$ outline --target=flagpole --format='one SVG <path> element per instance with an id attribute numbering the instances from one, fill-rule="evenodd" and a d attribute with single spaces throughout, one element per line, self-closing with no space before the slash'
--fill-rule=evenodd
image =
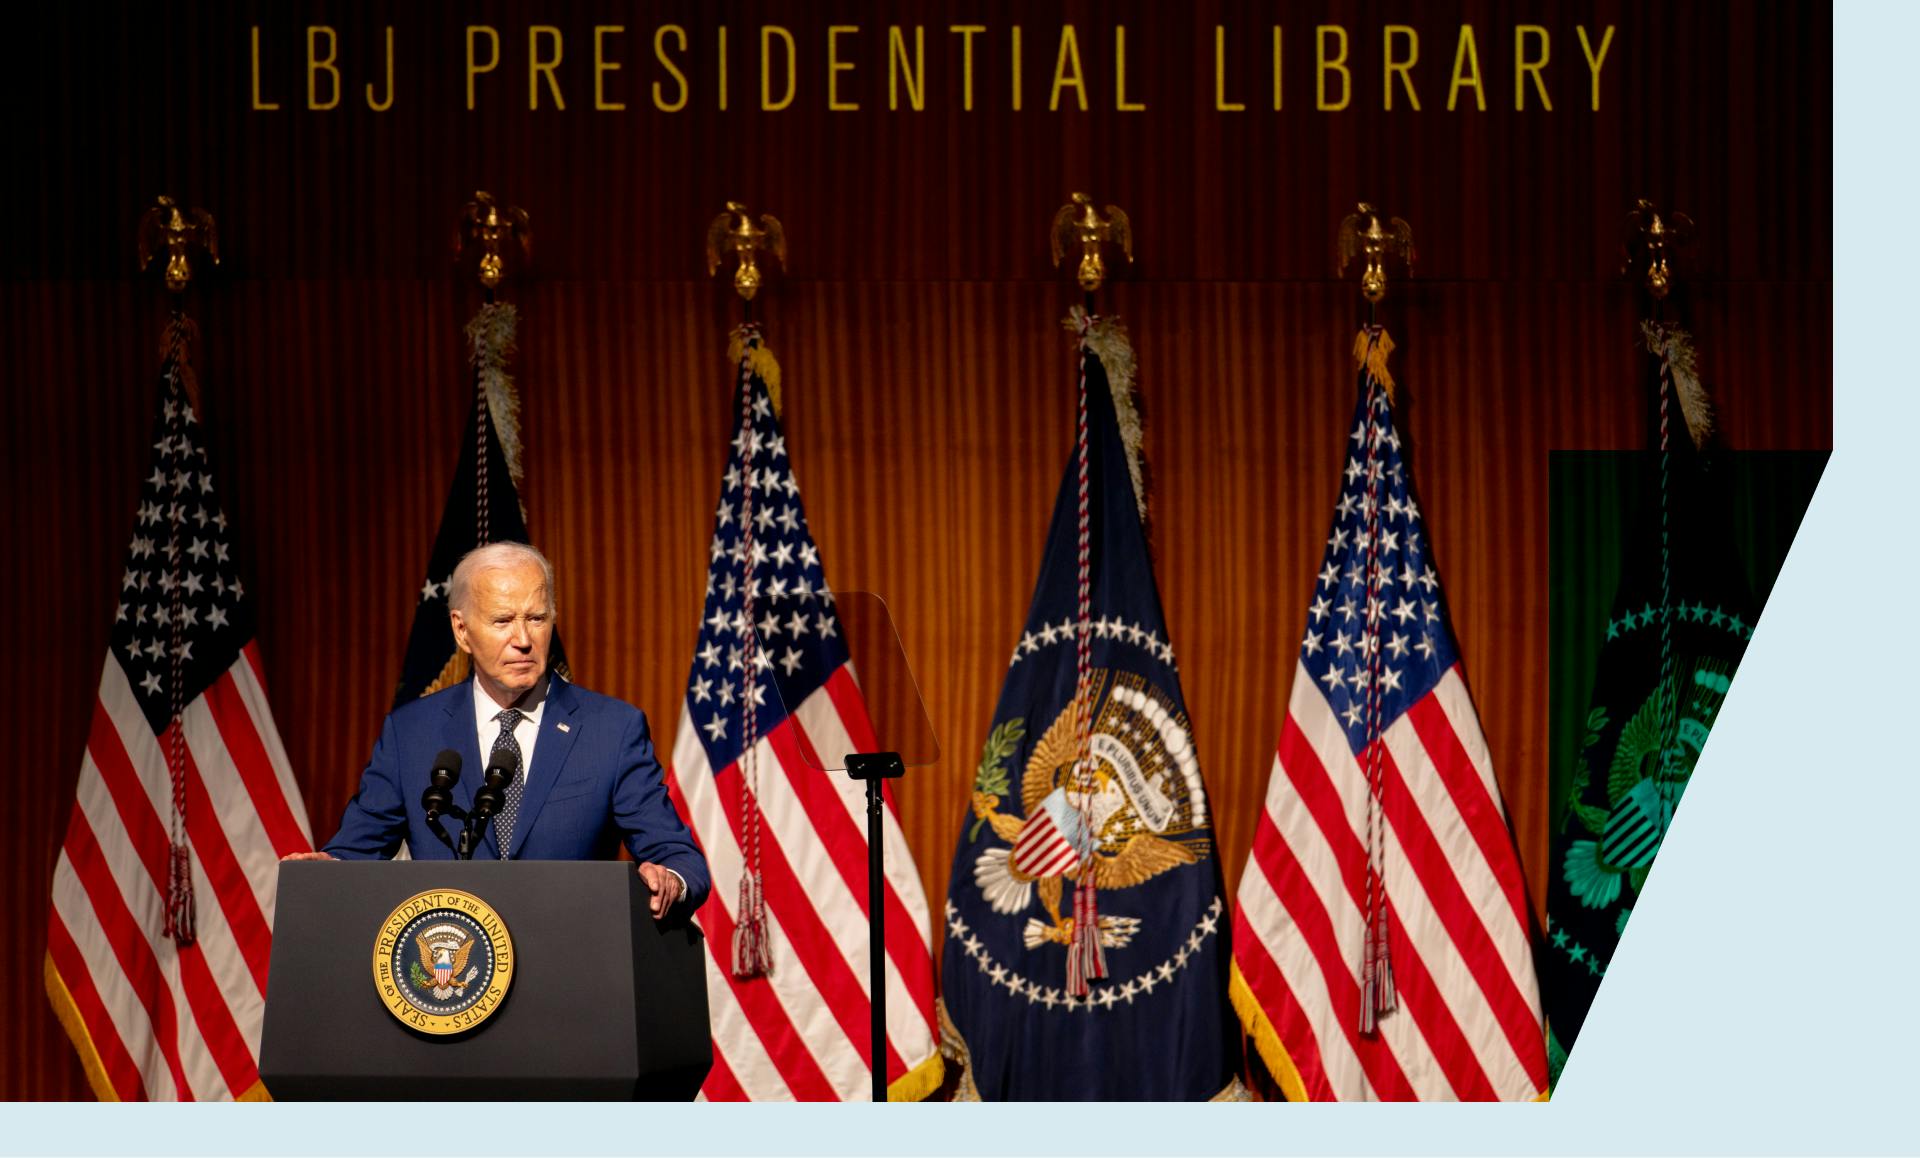
<path id="1" fill-rule="evenodd" d="M 1385 215 L 1366 202 L 1359 202 L 1356 212 L 1343 219 L 1335 238 L 1341 273 L 1353 258 L 1362 258 L 1361 293 L 1367 303 L 1367 324 L 1353 345 L 1366 388 L 1362 450 L 1365 460 L 1366 493 L 1361 508 L 1364 528 L 1357 536 L 1366 542 L 1363 573 L 1369 608 L 1384 605 L 1383 590 L 1389 581 L 1375 546 L 1381 539 L 1383 513 L 1378 493 L 1380 477 L 1379 452 L 1391 422 L 1392 381 L 1385 364 L 1393 343 L 1377 322 L 1377 306 L 1387 292 L 1386 260 L 1397 255 L 1410 270 L 1414 257 L 1410 226 L 1402 219 Z M 1366 856 L 1358 1032 L 1367 1038 L 1377 1035 L 1379 1018 L 1397 1010 L 1398 998 L 1392 962 L 1386 881 L 1387 826 L 1383 798 L 1387 783 L 1382 752 L 1385 708 L 1381 698 L 1382 652 L 1378 616 L 1370 611 L 1362 623 L 1361 651 L 1366 663 L 1363 760 L 1367 789 Z"/>
<path id="2" fill-rule="evenodd" d="M 746 470 L 738 515 L 743 581 L 740 586 L 744 622 L 741 645 L 739 785 L 740 845 L 743 860 L 730 973 L 741 981 L 767 976 L 773 968 L 769 921 L 762 878 L 760 847 L 761 822 L 756 697 L 762 664 L 754 617 L 759 582 L 756 578 L 753 462 L 759 443 L 747 434 L 749 392 L 756 362 L 765 355 L 754 313 L 754 300 L 765 280 L 759 257 L 764 251 L 784 268 L 787 254 L 784 226 L 769 213 L 755 219 L 743 202 L 729 200 L 707 227 L 705 248 L 708 276 L 714 276 L 730 259 L 733 263 L 731 286 L 743 303 L 742 321 L 729 342 L 729 356 L 737 363 L 736 395 L 742 440 L 736 446 Z M 872 1013 L 870 1066 L 875 1100 L 885 1100 L 884 944 L 879 889 L 883 880 L 876 813 L 869 821 L 870 1006 Z M 778 414 L 777 374 L 763 377 L 774 412 Z M 870 787 L 869 810 L 877 799 Z"/>
<path id="3" fill-rule="evenodd" d="M 1663 210 L 1649 199 L 1639 198 L 1627 218 L 1628 260 L 1625 272 L 1636 273 L 1650 300 L 1652 318 L 1643 326 L 1650 354 L 1659 359 L 1656 390 L 1660 557 L 1659 681 L 1661 748 L 1655 787 L 1669 808 L 1677 804 L 1678 774 L 1668 771 L 1678 743 L 1679 701 L 1673 639 L 1671 490 L 1672 472 L 1671 412 L 1676 396 L 1675 348 L 1692 349 L 1684 334 L 1667 320 L 1667 304 L 1674 282 L 1668 251 L 1690 240 L 1695 225 L 1686 214 Z M 1688 399 L 1678 399 L 1689 430 L 1707 430 L 1703 416 L 1690 413 Z"/>
<path id="4" fill-rule="evenodd" d="M 195 327 L 184 311 L 184 295 L 192 278 L 191 248 L 202 247 L 216 266 L 219 262 L 216 222 L 212 214 L 201 208 L 184 209 L 170 196 L 163 194 L 143 213 L 138 230 L 139 267 L 144 271 L 164 251 L 163 282 L 169 296 L 169 317 L 162 343 L 164 372 L 181 389 L 182 407 L 167 406 L 169 436 L 185 443 L 189 411 L 198 406 L 197 390 L 189 355 Z M 188 764 L 182 717 L 185 707 L 183 586 L 179 582 L 180 561 L 177 546 L 184 517 L 182 505 L 174 503 L 168 538 L 170 562 L 163 586 L 170 594 L 170 623 L 169 722 L 163 738 L 172 801 L 168 813 L 168 870 L 164 904 L 164 933 L 181 949 L 196 943 L 196 912 L 187 811 Z"/>
<path id="5" fill-rule="evenodd" d="M 1055 213 L 1050 238 L 1055 268 L 1075 249 L 1079 256 L 1073 275 L 1083 293 L 1081 312 L 1073 321 L 1079 333 L 1076 416 L 1077 532 L 1076 682 L 1072 710 L 1075 723 L 1076 756 L 1073 776 L 1082 831 L 1093 831 L 1090 800 L 1092 711 L 1094 679 L 1091 657 L 1093 622 L 1091 611 L 1090 434 L 1086 366 L 1089 355 L 1089 336 L 1095 328 L 1095 295 L 1108 276 L 1102 245 L 1117 245 L 1129 264 L 1132 260 L 1131 224 L 1126 212 L 1111 204 L 1098 212 L 1090 195 L 1076 191 Z M 1067 951 L 1066 991 L 1071 998 L 1088 998 L 1092 981 L 1107 979 L 1108 973 L 1101 942 L 1094 857 L 1086 855 L 1064 873 L 1074 881 L 1072 928 Z"/>
<path id="6" fill-rule="evenodd" d="M 469 327 L 469 334 L 481 332 L 475 329 L 496 305 L 496 291 L 506 276 L 504 244 L 518 241 L 522 260 L 530 259 L 531 235 L 529 214 L 517 206 L 500 206 L 489 192 L 481 190 L 463 207 L 456 235 L 457 258 L 469 247 L 479 250 L 476 273 L 483 290 L 483 303 Z M 489 392 L 481 370 L 480 340 L 474 339 L 474 380 L 477 444 L 476 451 L 475 523 L 477 544 L 484 545 L 492 541 L 487 429 L 491 406 Z M 504 450 L 518 442 L 506 430 L 494 430 Z M 514 456 L 509 454 L 510 474 L 518 474 Z M 505 341 L 511 343 L 511 329 Z"/>
<path id="7" fill-rule="evenodd" d="M 898 752 L 886 752 L 847 754 L 847 777 L 865 783 L 868 856 L 867 906 L 869 931 L 869 1059 L 871 1101 L 888 1101 L 883 781 L 904 775 L 904 763 Z M 759 814 L 753 684 L 757 679 L 755 631 L 748 627 L 744 640 L 743 668 L 741 776 L 742 812 L 753 835 L 748 842 L 737 924 L 734 972 L 738 978 L 763 974 L 771 968 L 758 859 Z M 717 273 L 730 257 L 735 264 L 731 284 L 744 305 L 739 348 L 743 364 L 759 341 L 754 301 L 765 280 L 759 254 L 768 253 L 784 268 L 788 256 L 783 225 L 769 213 L 754 219 L 743 202 L 729 201 L 708 227 L 706 250 L 709 277 Z M 740 520 L 747 581 L 744 585 L 743 613 L 750 624 L 753 619 L 753 522 L 744 508 Z M 752 482 L 742 486 L 743 503 L 752 503 Z"/>

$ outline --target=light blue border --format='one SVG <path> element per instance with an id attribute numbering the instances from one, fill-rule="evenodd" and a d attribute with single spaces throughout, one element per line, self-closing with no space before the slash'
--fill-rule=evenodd
<path id="1" fill-rule="evenodd" d="M 1910 978 L 1920 957 L 1908 846 L 1920 816 L 1920 760 L 1904 730 L 1918 715 L 1912 668 L 1920 594 L 1912 461 L 1920 452 L 1912 285 L 1920 270 L 1912 220 L 1919 132 L 1908 118 L 1920 70 L 1920 4 L 1844 3 L 1835 14 L 1834 456 L 1779 579 L 1675 826 L 1551 1106 L 1295 1106 L 495 1106 L 488 1112 L 415 1106 L 179 1106 L 13 1105 L 0 1110 L 0 1153 L 304 1154 L 922 1154 L 1427 1153 L 1437 1154 L 1902 1152 L 1920 1149 L 1911 1108 L 1920 1030 Z"/>

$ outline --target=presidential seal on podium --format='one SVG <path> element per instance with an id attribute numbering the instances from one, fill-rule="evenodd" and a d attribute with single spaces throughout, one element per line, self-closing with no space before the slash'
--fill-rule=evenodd
<path id="1" fill-rule="evenodd" d="M 498 1010 L 510 987 L 515 963 L 510 935 L 502 920 L 484 901 L 465 891 L 448 889 L 420 892 L 396 907 L 382 924 L 373 952 L 373 978 L 381 1002 L 394 1017 L 413 1029 L 432 1035 L 460 1034 L 479 1026 Z"/>

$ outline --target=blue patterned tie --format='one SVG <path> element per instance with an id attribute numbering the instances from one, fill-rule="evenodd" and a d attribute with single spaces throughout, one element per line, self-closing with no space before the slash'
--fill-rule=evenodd
<path id="1" fill-rule="evenodd" d="M 524 715 L 519 709 L 508 708 L 498 713 L 495 718 L 502 726 L 492 746 L 492 752 L 509 751 L 515 758 L 516 773 L 506 785 L 503 806 L 495 821 L 495 833 L 501 860 L 507 859 L 513 835 L 525 777 L 523 755 L 514 733 L 517 724 Z"/>

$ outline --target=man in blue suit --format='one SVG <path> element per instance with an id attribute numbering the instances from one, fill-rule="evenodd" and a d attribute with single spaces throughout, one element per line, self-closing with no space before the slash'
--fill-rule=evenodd
<path id="1" fill-rule="evenodd" d="M 322 851 L 298 859 L 368 859 L 394 856 L 403 838 L 417 859 L 447 859 L 452 853 L 427 826 L 421 801 L 436 754 L 448 748 L 461 755 L 464 772 L 454 792 L 455 804 L 470 811 L 481 770 L 495 751 L 509 751 L 518 770 L 475 856 L 503 859 L 556 860 L 609 859 L 624 840 L 650 892 L 653 916 L 696 910 L 710 891 L 707 864 L 669 798 L 644 713 L 623 702 L 579 688 L 547 670 L 554 616 L 552 567 L 542 554 L 522 543 L 494 543 L 467 553 L 452 574 L 449 593 L 450 621 L 458 647 L 471 658 L 473 678 L 390 712 L 337 833 Z"/>

